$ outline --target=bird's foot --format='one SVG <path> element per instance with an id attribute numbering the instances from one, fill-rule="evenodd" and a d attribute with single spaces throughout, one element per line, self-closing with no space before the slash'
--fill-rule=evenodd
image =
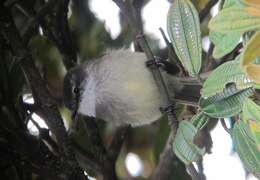
<path id="1" fill-rule="evenodd" d="M 163 60 L 160 58 L 155 56 L 154 59 L 146 61 L 146 65 L 147 67 L 152 69 L 161 68 L 167 72 L 168 73 L 174 75 L 180 72 L 179 68 L 177 66 L 165 60 Z"/>
<path id="2" fill-rule="evenodd" d="M 160 107 L 160 111 L 163 113 L 171 113 L 175 111 L 176 110 L 175 105 L 171 104 L 169 105 L 164 107 Z"/>
<path id="3" fill-rule="evenodd" d="M 146 65 L 148 68 L 155 69 L 163 66 L 162 61 L 159 57 L 153 57 L 155 58 L 147 61 L 146 60 Z"/>

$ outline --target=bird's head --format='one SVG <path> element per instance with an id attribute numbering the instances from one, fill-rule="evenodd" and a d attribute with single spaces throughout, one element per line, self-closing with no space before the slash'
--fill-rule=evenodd
<path id="1" fill-rule="evenodd" d="M 65 106 L 71 110 L 73 114 L 71 115 L 74 116 L 77 114 L 77 113 L 84 89 L 85 80 L 87 79 L 87 74 L 82 66 L 77 66 L 68 71 L 64 79 L 63 86 L 63 99 Z"/>

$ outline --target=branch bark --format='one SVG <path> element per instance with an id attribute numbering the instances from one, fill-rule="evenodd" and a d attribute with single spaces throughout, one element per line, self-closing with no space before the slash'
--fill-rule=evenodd
<path id="1" fill-rule="evenodd" d="M 35 17 L 31 17 L 26 25 L 24 32 L 22 32 L 22 35 L 25 42 L 27 42 L 29 41 L 34 30 L 39 24 L 39 20 L 41 19 L 53 10 L 55 6 L 55 3 L 57 3 L 57 0 L 49 0 L 45 5 L 41 7 Z"/>
<path id="2" fill-rule="evenodd" d="M 27 47 L 27 44 L 24 44 L 16 27 L 13 21 L 10 11 L 6 8 L 0 2 L 0 23 L 1 33 L 7 43 L 11 46 L 13 54 L 19 59 L 19 62 L 22 69 L 23 70 L 28 83 L 31 88 L 34 100 L 37 107 L 37 112 L 44 120 L 52 132 L 55 136 L 60 149 L 60 162 L 64 169 L 59 173 L 65 174 L 67 178 L 76 171 L 84 177 L 83 173 L 79 171 L 79 168 L 74 156 L 63 122 L 57 107 L 56 101 L 52 97 L 33 62 L 33 60 L 29 50 Z"/>
<path id="3" fill-rule="evenodd" d="M 204 8 L 204 9 L 201 10 L 199 14 L 200 22 L 203 22 L 204 20 L 210 12 L 211 8 L 215 5 L 217 4 L 218 0 L 210 0 L 206 5 Z"/>
<path id="4" fill-rule="evenodd" d="M 69 69 L 77 64 L 77 55 L 75 43 L 73 40 L 71 32 L 69 28 L 67 17 L 68 12 L 69 0 L 54 0 L 52 1 L 56 1 L 56 3 L 54 7 L 55 11 L 55 12 L 50 13 L 48 19 L 41 17 L 39 21 L 44 33 L 49 39 L 53 41 L 58 48 L 63 58 L 63 62 L 67 69 Z M 44 5 L 43 6 L 47 6 L 47 3 Z"/>
<path id="5" fill-rule="evenodd" d="M 167 114 L 168 120 L 171 127 L 171 135 L 169 139 L 170 142 L 167 143 L 165 149 L 162 153 L 159 164 L 156 168 L 154 173 L 150 179 L 169 179 L 170 176 L 170 179 L 174 178 L 173 171 L 172 172 L 173 164 L 168 162 L 170 161 L 174 162 L 174 156 L 170 145 L 175 137 L 177 131 L 178 125 L 178 121 L 174 111 L 174 105 L 171 100 L 169 94 L 168 89 L 162 76 L 161 69 L 156 66 L 151 69 L 156 83 L 161 92 L 161 95 L 164 101 L 164 109 Z M 155 64 L 156 62 L 155 58 L 146 40 L 139 22 L 140 20 L 137 19 L 138 15 L 137 16 L 135 10 L 129 0 L 124 1 L 122 0 L 113 0 L 118 6 L 130 25 L 133 31 L 133 35 L 138 41 L 141 48 L 144 52 L 148 60 L 153 61 Z M 171 170 L 166 172 L 165 169 Z"/>
<path id="6" fill-rule="evenodd" d="M 171 146 L 174 136 L 172 132 L 171 132 L 169 136 L 163 151 L 161 153 L 159 162 L 156 168 L 153 172 L 151 176 L 151 180 L 157 180 L 174 179 L 174 177 L 176 177 L 177 166 L 180 166 L 179 169 L 181 168 L 182 172 L 181 171 L 183 179 L 187 180 L 191 180 L 190 176 L 189 176 L 185 170 L 185 166 L 180 162 L 174 154 Z"/>

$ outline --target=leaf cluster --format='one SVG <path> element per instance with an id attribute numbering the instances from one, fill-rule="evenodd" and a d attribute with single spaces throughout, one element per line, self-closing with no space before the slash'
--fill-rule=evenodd
<path id="1" fill-rule="evenodd" d="M 189 164 L 200 159 L 205 153 L 205 148 L 197 146 L 194 141 L 196 134 L 203 128 L 204 124 L 214 118 L 222 118 L 234 120 L 234 127 L 228 130 L 234 141 L 235 148 L 239 155 L 246 169 L 259 178 L 260 170 L 259 166 L 260 158 L 259 138 L 260 126 L 260 109 L 257 91 L 260 81 L 260 66 L 258 61 L 260 54 L 260 29 L 260 2 L 251 0 L 225 0 L 218 14 L 214 17 L 210 19 L 208 26 L 210 31 L 209 36 L 211 43 L 214 44 L 213 53 L 213 60 L 223 58 L 236 49 L 242 43 L 242 48 L 232 59 L 225 62 L 212 71 L 202 84 L 201 95 L 199 103 L 199 112 L 192 118 L 181 122 L 175 139 L 173 143 L 173 150 L 176 154 L 184 163 Z M 172 4 L 169 10 L 167 22 L 168 32 L 172 43 L 178 57 L 186 71 L 192 76 L 199 78 L 202 63 L 201 52 L 201 41 L 200 24 L 197 12 L 190 0 L 176 0 Z M 198 122 L 203 125 L 198 126 Z"/>

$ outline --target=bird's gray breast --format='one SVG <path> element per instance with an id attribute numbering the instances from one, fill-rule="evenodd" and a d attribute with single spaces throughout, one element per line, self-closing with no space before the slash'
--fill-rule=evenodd
<path id="1" fill-rule="evenodd" d="M 89 92 L 85 92 L 83 102 L 85 108 L 80 110 L 85 112 L 85 114 L 94 116 L 116 124 L 116 125 L 129 124 L 136 126 L 150 123 L 158 119 L 161 115 L 159 108 L 161 105 L 161 97 L 157 87 L 153 79 L 151 72 L 145 67 L 145 56 L 140 53 L 132 53 L 121 51 L 107 57 L 103 57 L 95 66 L 97 67 L 92 68 L 93 74 L 93 82 L 89 81 L 86 86 Z M 94 88 L 90 87 L 94 85 Z M 92 85 L 88 83 L 93 83 Z"/>

